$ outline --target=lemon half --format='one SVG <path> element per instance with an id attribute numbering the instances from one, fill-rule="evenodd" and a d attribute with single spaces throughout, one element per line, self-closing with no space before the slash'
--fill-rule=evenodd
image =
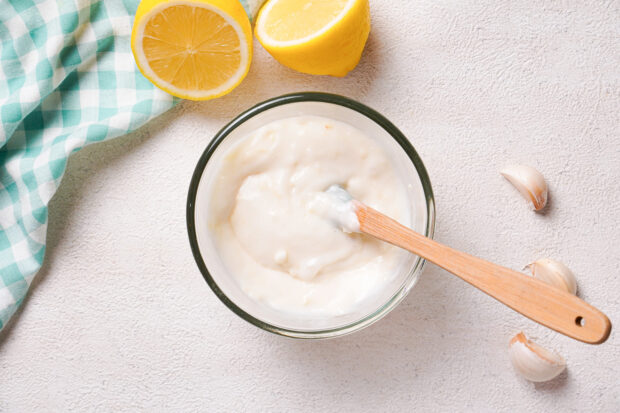
<path id="1" fill-rule="evenodd" d="M 320 75 L 344 76 L 358 64 L 370 31 L 370 16 L 368 0 L 270 0 L 263 6 L 256 19 L 255 35 L 266 50 L 277 60 L 284 65 L 301 72 Z"/>
<path id="2" fill-rule="evenodd" d="M 252 39 L 250 22 L 241 4 L 235 0 L 143 0 L 139 5 L 133 25 L 131 44 L 136 63 L 142 74 L 158 87 L 174 95 L 185 99 L 200 100 L 211 99 L 228 93 L 241 82 L 249 70 L 252 54 Z"/>

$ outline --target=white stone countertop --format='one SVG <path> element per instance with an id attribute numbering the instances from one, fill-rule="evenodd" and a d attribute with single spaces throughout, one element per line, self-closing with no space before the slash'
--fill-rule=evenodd
<path id="1" fill-rule="evenodd" d="M 248 78 L 230 95 L 205 103 L 185 102 L 133 134 L 87 148 L 72 158 L 60 189 L 51 202 L 47 257 L 24 306 L 0 337 L 0 412 L 64 411 L 295 412 L 325 411 L 620 412 L 620 83 L 620 1 L 407 1 L 371 0 L 373 31 L 360 65 L 344 79 L 304 76 L 279 65 L 255 42 L 255 56 Z M 534 324 L 439 268 L 429 264 L 412 292 L 392 313 L 367 329 L 343 338 L 325 341 L 299 341 L 268 334 L 238 318 L 219 301 L 204 282 L 190 252 L 185 223 L 186 194 L 195 163 L 213 135 L 237 114 L 266 98 L 306 89 L 343 94 L 369 105 L 388 117 L 407 135 L 425 162 L 433 184 L 437 207 L 436 240 L 515 269 L 544 256 L 564 261 L 578 277 L 579 295 L 604 311 L 617 326 L 606 343 L 599 346 L 582 344 Z M 521 329 L 545 346 L 558 350 L 567 360 L 569 369 L 553 382 L 535 385 L 515 375 L 508 358 L 507 341 Z M 512 162 L 530 164 L 543 172 L 550 186 L 550 206 L 545 214 L 535 214 L 497 171 Z"/>

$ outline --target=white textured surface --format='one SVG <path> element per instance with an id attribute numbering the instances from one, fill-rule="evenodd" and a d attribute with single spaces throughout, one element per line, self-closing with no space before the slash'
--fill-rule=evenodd
<path id="1" fill-rule="evenodd" d="M 517 269 L 544 255 L 565 261 L 578 277 L 580 295 L 606 311 L 613 322 L 620 323 L 620 188 L 620 1 L 372 1 L 373 30 L 360 66 L 345 79 L 319 78 L 294 73 L 273 61 L 258 45 L 249 78 L 229 96 L 206 103 L 185 103 L 137 133 L 83 150 L 70 161 L 69 171 L 51 206 L 48 257 L 22 312 L 0 337 L 0 411 L 411 411 L 620 411 L 620 339 L 617 328 L 602 346 L 583 345 L 533 324 L 434 266 L 428 266 L 416 288 L 394 312 L 364 331 L 338 340 L 316 342 L 293 341 L 265 333 L 234 316 L 209 290 L 194 264 L 187 241 L 184 216 L 187 186 L 195 163 L 211 136 L 237 113 L 255 103 L 278 94 L 302 90 L 330 91 L 354 97 L 385 114 L 410 137 L 426 164 L 434 185 L 438 209 L 437 240 Z M 533 385 L 516 376 L 508 362 L 507 341 L 521 328 L 541 343 L 557 349 L 568 359 L 568 372 L 549 384 Z M 533 214 L 497 170 L 511 162 L 525 162 L 541 169 L 551 187 L 551 206 L 545 215 Z"/>

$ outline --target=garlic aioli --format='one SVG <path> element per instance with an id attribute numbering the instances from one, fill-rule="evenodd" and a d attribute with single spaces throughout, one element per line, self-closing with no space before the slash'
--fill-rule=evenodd
<path id="1" fill-rule="evenodd" d="M 407 191 L 386 153 L 378 144 L 353 126 L 327 118 L 312 116 L 301 116 L 274 121 L 245 136 L 224 154 L 210 193 L 209 225 L 218 254 L 228 271 L 248 296 L 279 311 L 303 314 L 340 315 L 353 311 L 363 301 L 380 290 L 394 278 L 409 257 L 407 252 L 363 234 L 344 231 L 326 216 L 325 192 L 331 185 L 339 185 L 360 201 L 407 225 L 411 222 Z M 348 217 L 348 228 L 355 231 L 355 222 Z"/>

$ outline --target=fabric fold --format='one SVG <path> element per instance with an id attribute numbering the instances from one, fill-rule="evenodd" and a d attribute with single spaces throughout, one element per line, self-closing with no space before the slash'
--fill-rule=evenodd
<path id="1" fill-rule="evenodd" d="M 23 301 L 33 278 L 42 265 L 44 256 L 49 202 L 60 184 L 69 156 L 87 145 L 126 134 L 171 108 L 177 100 L 152 85 L 136 68 L 130 48 L 130 38 L 133 15 L 139 0 L 95 0 L 63 1 L 1 0 L 0 5 L 0 310 L 0 329 L 4 327 Z"/>

